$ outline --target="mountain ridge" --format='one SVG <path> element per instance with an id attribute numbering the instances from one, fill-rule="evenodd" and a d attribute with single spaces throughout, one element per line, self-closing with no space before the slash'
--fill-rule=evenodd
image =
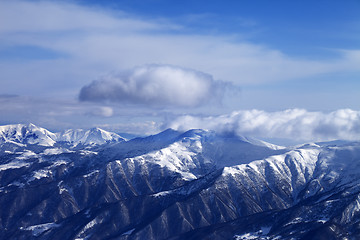
<path id="1" fill-rule="evenodd" d="M 88 130 L 78 129 L 70 129 L 60 132 L 54 133 L 30 123 L 31 124 L 15 124 L 0 126 L 0 143 L 8 142 L 24 144 L 37 144 L 43 146 L 54 146 L 55 143 L 64 143 L 73 145 L 74 147 L 80 144 L 83 145 L 100 145 L 105 143 L 125 141 L 126 139 L 122 137 L 115 133 L 109 132 L 99 128 L 92 128 Z"/>
<path id="2" fill-rule="evenodd" d="M 183 132 L 168 129 L 158 134 L 124 141 L 88 145 L 67 145 L 39 146 L 32 144 L 9 150 L 7 144 L 0 144 L 0 239 L 196 239 L 314 239 L 324 233 L 329 239 L 360 238 L 360 151 L 360 142 L 334 142 L 314 144 L 305 144 L 288 148 L 280 148 L 251 139 L 198 129 Z M 97 136 L 101 136 L 101 130 L 93 129 Z"/>

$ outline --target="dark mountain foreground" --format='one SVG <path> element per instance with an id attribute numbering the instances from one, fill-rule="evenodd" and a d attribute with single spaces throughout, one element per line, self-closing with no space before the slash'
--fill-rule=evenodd
<path id="1" fill-rule="evenodd" d="M 288 149 L 250 138 L 218 134 L 203 130 L 180 132 L 169 129 L 156 135 L 128 140 L 118 135 L 97 128 L 89 130 L 70 130 L 60 133 L 54 133 L 31 124 L 27 125 L 9 125 L 0 127 L 0 239 L 87 239 L 121 239 L 125 240 L 142 239 L 298 239 L 360 239 L 360 143 L 339 141 L 307 144 Z"/>

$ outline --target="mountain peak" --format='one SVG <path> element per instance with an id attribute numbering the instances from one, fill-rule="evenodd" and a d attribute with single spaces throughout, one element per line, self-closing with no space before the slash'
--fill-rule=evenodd
<path id="1" fill-rule="evenodd" d="M 74 146 L 81 145 L 99 145 L 112 142 L 121 142 L 126 140 L 126 139 L 115 133 L 109 132 L 102 129 L 98 127 L 95 127 L 88 130 L 78 129 L 75 130 L 71 129 L 64 131 L 66 132 L 58 133 L 58 140 L 62 142 L 65 142 L 73 144 Z"/>
<path id="2" fill-rule="evenodd" d="M 45 146 L 53 146 L 58 142 L 70 144 L 76 146 L 80 144 L 85 145 L 98 145 L 111 142 L 118 142 L 127 140 L 117 134 L 95 127 L 89 130 L 77 129 L 75 130 L 71 129 L 64 131 L 60 133 L 53 133 L 43 128 L 39 127 L 32 123 L 27 124 L 16 124 L 0 126 L 0 143 L 10 142 L 11 143 L 36 145 Z"/>
<path id="3" fill-rule="evenodd" d="M 56 141 L 56 135 L 53 133 L 43 128 L 37 126 L 31 123 L 27 124 L 17 124 L 1 126 L 0 129 L 0 134 L 2 142 L 12 142 L 24 144 L 35 144 L 43 146 L 53 146 Z"/>
<path id="4" fill-rule="evenodd" d="M 88 130 L 91 132 L 97 132 L 106 131 L 98 127 L 94 127 Z"/>
<path id="5" fill-rule="evenodd" d="M 33 129 L 40 128 L 38 127 L 34 124 L 32 123 L 30 123 L 26 126 L 30 129 Z"/>
<path id="6" fill-rule="evenodd" d="M 211 131 L 202 129 L 191 129 L 187 131 L 182 134 L 182 136 L 187 137 L 194 137 L 198 136 L 203 137 L 201 136 L 210 135 L 208 134 L 212 132 Z"/>

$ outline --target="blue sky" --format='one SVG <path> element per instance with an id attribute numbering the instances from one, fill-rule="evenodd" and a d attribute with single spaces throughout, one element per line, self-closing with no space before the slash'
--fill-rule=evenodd
<path id="1" fill-rule="evenodd" d="M 186 27 L 185 31 L 207 34 L 232 34 L 239 35 L 239 40 L 244 39 L 255 43 L 264 44 L 268 46 L 296 56 L 313 57 L 326 57 L 334 53 L 330 49 L 358 49 L 360 45 L 359 38 L 359 13 L 360 5 L 359 1 L 327 1 L 323 0 L 317 1 L 251 1 L 247 0 L 243 1 L 176 1 L 155 0 L 151 1 L 77 1 L 85 5 L 101 6 L 125 11 L 145 19 L 162 18 L 172 21 Z"/>
<path id="2" fill-rule="evenodd" d="M 199 122 L 214 118 L 227 119 L 227 124 L 236 115 L 236 126 L 256 109 L 261 112 L 261 120 L 270 115 L 288 123 L 295 119 L 303 124 L 297 128 L 305 128 L 312 124 L 326 124 L 338 130 L 334 136 L 316 135 L 316 125 L 312 133 L 302 136 L 303 140 L 343 138 L 354 139 L 352 133 L 356 133 L 360 116 L 360 1 L 171 1 L 159 0 L 93 1 L 89 0 L 47 1 L 5 1 L 0 2 L 0 110 L 0 124 L 32 122 L 55 130 L 67 128 L 100 126 L 111 130 L 141 134 L 156 132 L 169 126 L 185 129 L 195 127 L 188 122 L 179 123 L 186 117 L 196 117 Z M 291 137 L 291 131 L 286 130 L 276 132 L 264 122 L 259 128 L 242 132 L 259 137 Z M 205 121 L 204 126 L 223 129 L 225 122 L 218 121 L 224 125 L 209 126 Z M 246 119 L 251 126 L 258 123 L 254 119 Z"/>

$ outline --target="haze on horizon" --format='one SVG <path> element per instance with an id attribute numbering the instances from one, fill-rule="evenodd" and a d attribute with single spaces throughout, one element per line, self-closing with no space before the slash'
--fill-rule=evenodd
<path id="1" fill-rule="evenodd" d="M 61 1 L 51 0 L 45 1 L 5 0 L 0 2 L 0 125 L 15 123 L 32 123 L 55 131 L 70 128 L 87 128 L 98 126 L 111 131 L 132 133 L 141 135 L 155 133 L 168 127 L 181 130 L 201 128 L 247 135 L 265 139 L 283 138 L 292 141 L 316 141 L 340 139 L 360 140 L 360 2 L 355 0 L 343 2 L 335 1 L 303 1 L 299 2 L 279 1 L 275 3 L 266 1 L 233 1 L 225 3 L 220 1 L 168 1 L 162 0 L 140 1 L 95 1 L 75 0 Z"/>

